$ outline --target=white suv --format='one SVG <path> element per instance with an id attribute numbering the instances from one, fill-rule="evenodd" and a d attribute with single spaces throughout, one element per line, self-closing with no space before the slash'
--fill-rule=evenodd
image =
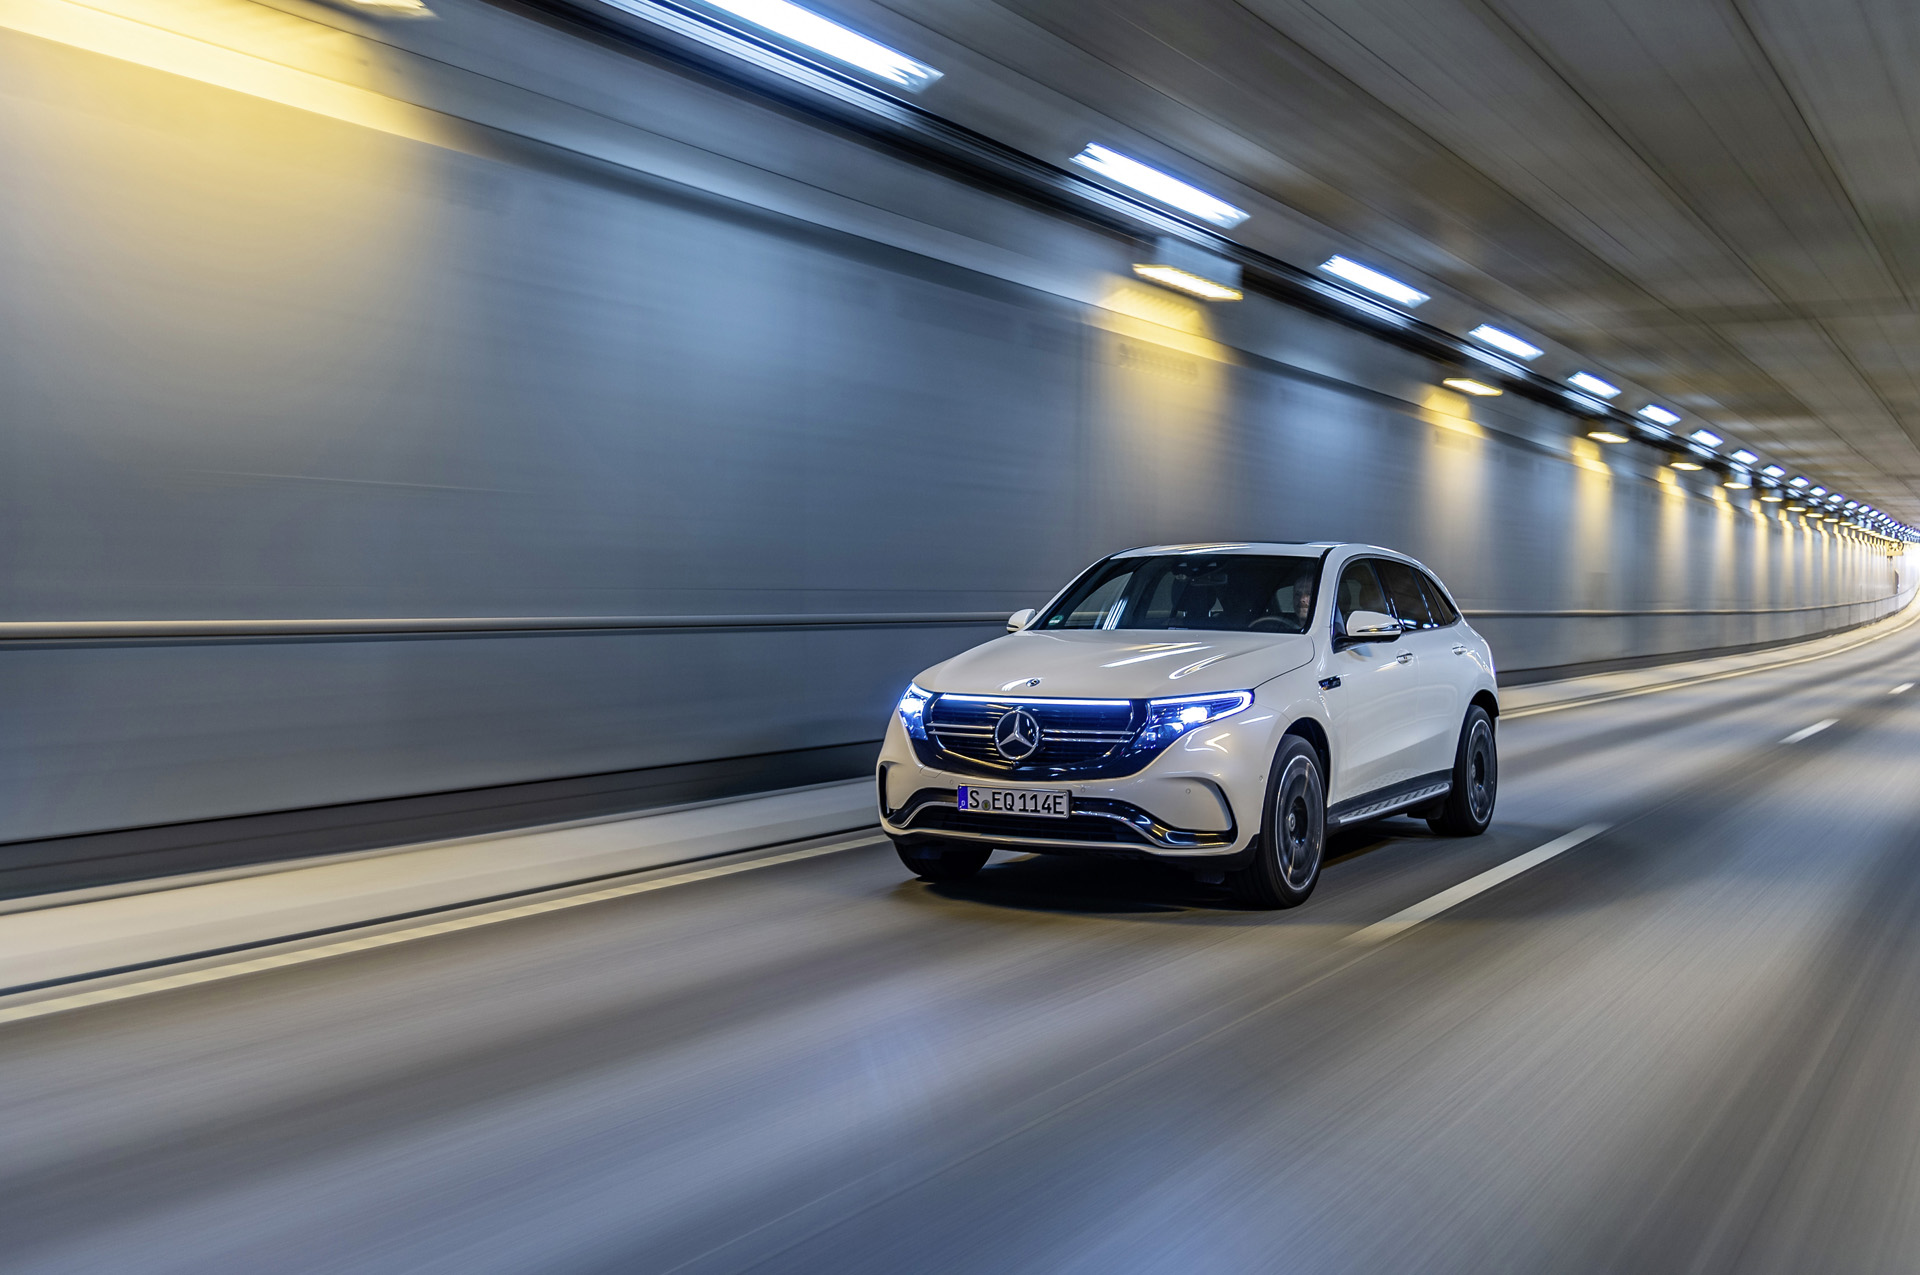
<path id="1" fill-rule="evenodd" d="M 1402 554 L 1366 545 L 1236 543 L 1158 546 L 1129 550 L 1094 564 L 1040 612 L 1017 612 L 1007 634 L 922 672 L 904 694 L 889 724 L 877 769 L 881 820 L 907 867 L 926 880 L 955 880 L 977 873 L 993 849 L 1147 858 L 1182 865 L 1207 882 L 1231 879 L 1245 903 L 1280 908 L 1303 902 L 1318 880 L 1327 829 L 1408 810 L 1445 835 L 1477 835 L 1490 824 L 1495 798 L 1497 692 L 1491 650 L 1428 570 Z"/>

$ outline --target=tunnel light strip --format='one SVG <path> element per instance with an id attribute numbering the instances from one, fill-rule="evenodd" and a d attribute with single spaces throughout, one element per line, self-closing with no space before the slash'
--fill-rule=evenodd
<path id="1" fill-rule="evenodd" d="M 1488 324 L 1483 324 L 1470 331 L 1469 337 L 1524 360 L 1531 360 L 1539 357 L 1544 353 L 1542 349 L 1511 333 Z"/>
<path id="2" fill-rule="evenodd" d="M 940 78 L 943 72 L 787 0 L 706 0 L 712 6 L 752 24 L 901 87 L 917 92 Z"/>
<path id="3" fill-rule="evenodd" d="M 1567 378 L 1567 382 L 1575 387 L 1604 399 L 1611 399 L 1616 397 L 1622 392 L 1620 388 L 1590 373 L 1583 371 L 1578 371 Z"/>
<path id="4" fill-rule="evenodd" d="M 1110 180 L 1218 226 L 1228 229 L 1248 219 L 1249 213 L 1170 174 L 1100 144 L 1090 142 L 1073 158 L 1073 162 Z"/>
<path id="5" fill-rule="evenodd" d="M 1429 299 L 1429 295 L 1391 276 L 1336 254 L 1321 264 L 1320 269 L 1375 294 L 1408 308 L 1415 308 Z"/>

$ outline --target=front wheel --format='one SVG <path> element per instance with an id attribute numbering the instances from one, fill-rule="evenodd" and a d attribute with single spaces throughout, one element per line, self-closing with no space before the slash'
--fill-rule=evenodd
<path id="1" fill-rule="evenodd" d="M 1451 792 L 1441 805 L 1439 813 L 1428 819 L 1429 826 L 1439 836 L 1476 836 L 1485 832 L 1491 821 L 1497 790 L 1498 764 L 1494 730 L 1491 717 L 1483 707 L 1474 704 L 1468 711 L 1457 747 Z"/>
<path id="2" fill-rule="evenodd" d="M 895 848 L 903 864 L 919 878 L 931 882 L 949 882 L 966 880 L 977 874 L 990 857 L 991 849 L 947 842 L 923 842 L 907 843 L 895 840 Z"/>
<path id="3" fill-rule="evenodd" d="M 1241 902 L 1257 909 L 1291 908 L 1305 901 L 1317 882 L 1324 853 L 1326 821 L 1325 784 L 1317 754 L 1305 739 L 1288 735 L 1278 752 L 1269 782 L 1263 823 L 1251 865 L 1233 875 L 1235 892 Z"/>

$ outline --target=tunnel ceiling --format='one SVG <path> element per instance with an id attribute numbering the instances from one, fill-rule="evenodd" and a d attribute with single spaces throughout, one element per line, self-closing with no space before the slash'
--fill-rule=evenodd
<path id="1" fill-rule="evenodd" d="M 1920 217 L 1920 7 L 1904 0 L 1111 0 L 892 0 L 884 14 L 1033 81 L 1525 324 L 1779 459 L 1911 522 L 1920 521 Z"/>

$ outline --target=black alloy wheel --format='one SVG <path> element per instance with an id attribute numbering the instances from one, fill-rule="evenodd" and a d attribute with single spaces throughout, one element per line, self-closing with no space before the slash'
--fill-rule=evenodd
<path id="1" fill-rule="evenodd" d="M 1497 795 L 1498 767 L 1496 738 L 1492 719 L 1484 708 L 1477 704 L 1470 707 L 1463 725 L 1456 753 L 1451 791 L 1440 807 L 1439 813 L 1428 819 L 1429 826 L 1439 836 L 1475 836 L 1485 832 L 1491 821 Z"/>
<path id="2" fill-rule="evenodd" d="M 990 847 L 977 847 L 969 843 L 930 841 L 904 842 L 896 839 L 895 848 L 903 864 L 920 879 L 932 882 L 962 881 L 974 877 L 986 863 L 991 853 Z"/>
<path id="3" fill-rule="evenodd" d="M 1261 835 L 1256 843 L 1253 862 L 1232 876 L 1236 896 L 1245 905 L 1261 909 L 1289 908 L 1304 902 L 1318 881 L 1325 849 L 1326 827 L 1325 783 L 1318 756 L 1307 741 L 1294 735 L 1284 738 L 1271 772 Z"/>

